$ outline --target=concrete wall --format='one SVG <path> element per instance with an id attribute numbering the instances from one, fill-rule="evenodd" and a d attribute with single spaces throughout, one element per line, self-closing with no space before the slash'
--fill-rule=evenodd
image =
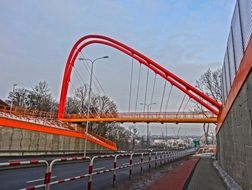
<path id="1" fill-rule="evenodd" d="M 83 152 L 84 148 L 84 139 L 56 135 L 39 132 L 27 130 L 5 127 L 0 126 L 0 155 L 24 155 L 47 154 L 61 154 L 68 153 Z M 105 148 L 93 143 L 87 142 L 87 150 L 105 150 Z"/>
<path id="2" fill-rule="evenodd" d="M 247 79 L 234 103 L 223 124 L 217 136 L 217 140 L 219 152 L 218 157 L 220 164 L 228 173 L 231 176 L 245 189 L 252 189 L 252 72 Z"/>

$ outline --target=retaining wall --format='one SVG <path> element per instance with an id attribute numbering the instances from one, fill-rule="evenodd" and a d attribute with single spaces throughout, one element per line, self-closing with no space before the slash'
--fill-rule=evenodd
<path id="1" fill-rule="evenodd" d="M 11 155 L 26 155 L 49 154 L 57 154 L 72 153 L 83 152 L 84 148 L 84 144 L 85 140 L 80 138 L 70 137 L 50 134 L 28 130 L 13 128 L 0 126 L 0 156 L 6 155 L 10 156 Z M 87 150 L 105 150 L 105 148 L 96 144 L 87 141 Z"/>
<path id="2" fill-rule="evenodd" d="M 252 126 L 252 74 L 251 71 L 247 79 L 235 100 L 230 110 L 217 135 L 217 141 L 218 153 L 217 157 L 221 166 L 225 169 L 227 173 L 231 176 L 245 189 L 252 189 Z"/>

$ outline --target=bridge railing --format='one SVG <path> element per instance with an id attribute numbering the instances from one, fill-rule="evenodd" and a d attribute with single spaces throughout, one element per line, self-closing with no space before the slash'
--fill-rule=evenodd
<path id="1" fill-rule="evenodd" d="M 203 112 L 131 112 L 109 113 L 93 113 L 89 114 L 89 118 L 212 118 L 217 116 L 212 113 L 207 111 Z M 11 108 L 7 106 L 0 106 L 0 111 L 5 113 L 9 113 L 13 114 L 17 116 L 30 117 L 36 117 L 41 118 L 52 119 L 53 120 L 57 118 L 57 113 L 53 112 L 48 112 L 36 110 L 32 110 L 20 107 L 15 107 Z M 64 118 L 72 118 L 70 119 L 79 118 L 87 118 L 87 114 L 85 113 L 83 114 L 65 114 Z"/>
<path id="2" fill-rule="evenodd" d="M 27 109 L 22 107 L 14 107 L 10 108 L 9 106 L 4 106 L 0 105 L 0 110 L 1 112 L 13 114 L 17 116 L 30 117 L 37 117 L 42 118 L 53 119 L 57 118 L 57 113 L 53 112 L 49 112 L 36 110 Z"/>
<path id="3" fill-rule="evenodd" d="M 127 113 L 129 112 L 125 112 L 123 113 L 100 113 L 102 114 L 93 113 L 89 114 L 89 118 L 209 118 L 216 117 L 216 115 L 215 115 L 210 112 L 178 112 L 180 113 L 176 112 L 133 112 Z M 73 119 L 76 118 L 76 119 L 81 118 L 87 118 L 87 114 L 65 114 L 65 118 Z"/>

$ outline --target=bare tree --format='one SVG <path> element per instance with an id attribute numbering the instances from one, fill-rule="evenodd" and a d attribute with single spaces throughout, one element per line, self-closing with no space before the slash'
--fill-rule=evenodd
<path id="1" fill-rule="evenodd" d="M 221 69 L 217 69 L 213 71 L 209 68 L 206 72 L 202 74 L 198 80 L 196 80 L 196 87 L 198 88 L 209 96 L 216 100 L 216 101 L 221 102 L 222 98 L 221 85 Z M 204 109 L 202 105 L 195 101 L 193 101 L 193 107 L 194 111 L 200 112 L 204 112 Z"/>
<path id="2" fill-rule="evenodd" d="M 9 92 L 8 98 L 7 102 L 13 102 L 13 105 L 19 107 L 23 107 L 29 109 L 44 111 L 48 111 L 48 112 L 57 110 L 57 102 L 53 99 L 49 87 L 48 89 L 48 85 L 45 81 L 41 81 L 30 90 L 23 88 L 18 88 L 13 92 Z"/>
<path id="3" fill-rule="evenodd" d="M 74 99 L 76 104 L 77 104 L 79 114 L 80 113 L 87 113 L 87 107 L 88 91 L 88 86 L 86 85 L 80 87 L 75 90 Z"/>
<path id="4" fill-rule="evenodd" d="M 91 113 L 98 114 L 116 114 L 117 112 L 117 107 L 116 105 L 109 97 L 105 96 L 93 96 L 91 99 L 91 105 L 90 109 Z M 110 129 L 115 129 L 114 126 L 116 126 L 112 123 L 99 123 L 93 124 L 93 122 L 90 126 L 90 129 L 94 132 L 101 135 L 106 136 L 108 135 L 108 131 L 112 130 Z"/>
<path id="5" fill-rule="evenodd" d="M 222 73 L 221 69 L 218 69 L 213 71 L 209 68 L 206 72 L 202 74 L 198 80 L 196 80 L 196 87 L 197 87 L 207 94 L 209 96 L 213 98 L 217 101 L 219 102 L 222 100 L 221 85 L 221 73 Z"/>
<path id="6" fill-rule="evenodd" d="M 27 107 L 28 102 L 28 98 L 29 90 L 28 90 L 24 88 L 18 88 L 13 92 L 14 91 L 9 92 L 7 103 L 11 104 L 12 101 L 13 106 L 22 107 Z"/>
<path id="7" fill-rule="evenodd" d="M 78 102 L 76 101 L 77 100 L 71 97 L 69 97 L 67 98 L 66 109 L 66 113 L 70 114 L 79 113 Z"/>
<path id="8" fill-rule="evenodd" d="M 28 108 L 43 111 L 51 111 L 52 102 L 52 98 L 50 90 L 48 87 L 48 84 L 44 81 L 42 81 L 40 82 L 32 88 L 28 95 Z"/>

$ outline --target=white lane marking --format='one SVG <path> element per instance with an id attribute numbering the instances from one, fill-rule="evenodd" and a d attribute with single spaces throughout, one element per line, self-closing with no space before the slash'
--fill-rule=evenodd
<path id="1" fill-rule="evenodd" d="M 100 170 L 104 169 L 106 167 L 102 167 L 98 168 L 94 168 L 93 171 Z"/>
<path id="2" fill-rule="evenodd" d="M 31 181 L 26 181 L 26 183 L 31 183 L 39 181 L 43 181 L 45 179 L 43 178 L 39 178 L 41 179 L 29 180 Z M 51 179 L 58 177 L 56 176 L 52 176 Z"/>

